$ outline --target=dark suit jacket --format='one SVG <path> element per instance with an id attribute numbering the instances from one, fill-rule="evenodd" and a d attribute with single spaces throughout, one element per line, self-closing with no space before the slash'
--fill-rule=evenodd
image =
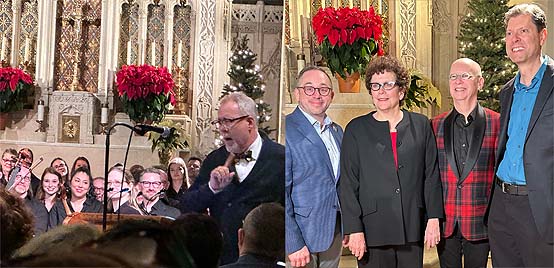
<path id="1" fill-rule="evenodd" d="M 439 115 L 431 120 L 436 137 L 438 152 L 438 160 L 442 184 L 445 213 L 445 219 L 442 223 L 442 236 L 447 237 L 451 236 L 457 223 L 464 238 L 471 241 L 488 239 L 487 230 L 484 224 L 484 217 L 494 178 L 494 164 L 499 126 L 499 113 L 478 105 L 476 116 L 473 122 L 475 130 L 468 153 L 465 165 L 460 177 L 455 159 L 453 134 L 456 114 L 451 111 Z"/>
<path id="2" fill-rule="evenodd" d="M 224 265 L 219 268 L 282 268 L 283 266 L 277 265 L 277 261 L 273 258 L 257 255 L 251 254 L 247 254 L 239 257 L 237 262 L 230 264 Z"/>
<path id="3" fill-rule="evenodd" d="M 273 202 L 278 202 L 284 205 L 284 171 L 285 159 L 284 146 L 267 139 L 263 139 L 262 147 L 258 158 L 253 168 L 247 177 L 239 184 L 236 180 L 215 195 L 208 187 L 211 171 L 215 168 L 224 164 L 229 154 L 224 146 L 210 153 L 203 163 L 196 181 L 180 198 L 179 208 L 182 213 L 193 212 L 202 212 L 209 208 L 210 215 L 218 222 L 223 234 L 224 240 L 223 250 L 220 262 L 222 265 L 234 262 L 238 259 L 238 242 L 237 231 L 242 226 L 242 222 L 247 214 L 254 208 L 262 203 Z"/>
<path id="4" fill-rule="evenodd" d="M 338 179 L 335 175 L 327 150 L 320 136 L 298 107 L 294 112 L 286 117 L 286 171 L 285 192 L 286 212 L 285 216 L 286 228 L 286 253 L 289 254 L 299 250 L 306 245 L 310 252 L 314 253 L 326 251 L 330 247 L 335 234 L 336 219 L 339 208 L 336 187 Z M 329 129 L 339 150 L 343 134 L 341 127 L 333 123 Z"/>
<path id="5" fill-rule="evenodd" d="M 152 207 L 151 212 L 150 210 L 150 215 L 163 216 L 172 217 L 170 218 L 177 219 L 181 214 L 181 212 L 176 208 L 168 205 L 163 202 L 163 200 L 159 199 Z"/>
<path id="6" fill-rule="evenodd" d="M 553 216 L 554 154 L 554 102 L 553 98 L 554 80 L 554 60 L 550 59 L 544 74 L 539 91 L 537 95 L 527 130 L 524 147 L 523 158 L 524 172 L 529 192 L 528 196 L 532 214 L 539 233 L 547 243 L 553 243 Z M 510 119 L 510 114 L 514 90 L 515 77 L 507 83 L 500 92 L 501 115 L 500 120 L 500 133 L 498 146 L 496 167 L 498 167 L 504 156 L 506 145 L 508 138 L 508 126 Z"/>
<path id="7" fill-rule="evenodd" d="M 24 200 L 25 204 L 29 208 L 33 215 L 34 221 L 33 223 L 34 227 L 34 235 L 36 236 L 46 232 L 48 228 L 49 216 L 48 212 L 46 208 L 42 202 L 28 195 Z"/>
<path id="8" fill-rule="evenodd" d="M 341 176 L 338 186 L 345 235 L 364 231 L 367 246 L 401 245 L 411 242 L 422 241 L 427 218 L 443 218 L 443 209 L 441 183 L 439 176 L 435 138 L 428 119 L 422 115 L 404 111 L 404 116 L 397 127 L 397 139 L 398 171 L 395 166 L 388 122 L 382 122 L 375 120 L 372 113 L 354 119 L 347 125 L 342 143 L 341 158 Z"/>

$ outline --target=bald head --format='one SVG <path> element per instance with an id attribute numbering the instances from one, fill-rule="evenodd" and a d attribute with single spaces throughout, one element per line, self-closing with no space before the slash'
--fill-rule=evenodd
<path id="1" fill-rule="evenodd" d="M 454 106 L 458 112 L 467 113 L 471 112 L 477 104 L 477 94 L 484 84 L 484 80 L 482 76 L 481 68 L 479 64 L 473 60 L 468 58 L 460 58 L 453 62 L 450 69 L 449 80 L 450 93 L 454 102 Z"/>

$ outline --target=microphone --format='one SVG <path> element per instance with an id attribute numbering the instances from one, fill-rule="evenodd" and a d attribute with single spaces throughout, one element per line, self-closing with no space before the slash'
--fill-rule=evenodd
<path id="1" fill-rule="evenodd" d="M 167 127 L 137 124 L 133 129 L 136 133 L 140 135 L 144 135 L 147 132 L 151 132 L 149 131 L 155 132 L 160 134 L 162 138 L 166 138 L 176 129 Z"/>

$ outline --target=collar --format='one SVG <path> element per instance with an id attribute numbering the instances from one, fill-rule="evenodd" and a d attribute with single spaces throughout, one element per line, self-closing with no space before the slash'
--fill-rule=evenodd
<path id="1" fill-rule="evenodd" d="M 253 160 L 257 160 L 259 155 L 261 151 L 262 145 L 262 139 L 260 135 L 258 134 L 256 139 L 255 140 L 249 147 L 245 152 L 250 150 L 252 152 L 252 156 Z"/>
<path id="2" fill-rule="evenodd" d="M 547 63 L 549 62 L 549 58 L 546 54 L 541 57 L 541 67 L 538 69 L 533 78 L 530 85 L 529 86 L 523 85 L 520 81 L 521 74 L 519 70 L 515 78 L 514 85 L 514 89 L 517 91 L 526 90 L 526 91 L 536 86 L 536 84 L 541 82 L 543 75 L 546 69 Z"/>
<path id="3" fill-rule="evenodd" d="M 328 116 L 326 114 L 323 123 L 323 127 L 321 127 L 319 121 L 309 114 L 302 110 L 302 109 L 299 105 L 298 107 L 299 109 L 304 115 L 308 120 L 312 126 L 317 127 L 319 128 L 321 132 L 325 130 L 325 129 L 333 124 L 333 122 L 331 118 Z"/>
<path id="4" fill-rule="evenodd" d="M 468 116 L 467 121 L 468 126 L 476 117 L 479 104 L 478 103 L 470 113 Z M 463 117 L 463 119 L 465 119 L 465 116 L 459 112 L 457 111 L 455 107 L 453 107 L 453 110 L 455 118 L 456 118 L 459 116 Z M 465 124 L 466 120 L 464 120 L 464 122 Z"/>

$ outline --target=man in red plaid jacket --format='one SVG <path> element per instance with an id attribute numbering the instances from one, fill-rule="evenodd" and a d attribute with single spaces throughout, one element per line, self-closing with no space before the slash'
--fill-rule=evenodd
<path id="1" fill-rule="evenodd" d="M 442 240 L 437 246 L 441 267 L 462 268 L 462 253 L 464 257 L 464 268 L 481 267 L 486 267 L 489 249 L 487 230 L 483 220 L 486 210 L 493 182 L 496 146 L 499 128 L 499 114 L 478 104 L 477 93 L 483 86 L 484 82 L 479 64 L 469 58 L 461 58 L 452 63 L 449 76 L 450 93 L 453 100 L 454 108 L 432 119 L 432 125 L 436 136 L 438 152 L 438 159 L 442 183 L 445 214 L 445 219 L 442 223 Z"/>

